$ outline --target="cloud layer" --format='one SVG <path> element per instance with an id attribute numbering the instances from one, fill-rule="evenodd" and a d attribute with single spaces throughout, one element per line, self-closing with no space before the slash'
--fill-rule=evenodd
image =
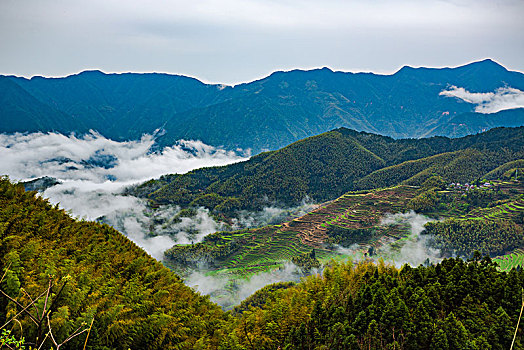
<path id="1" fill-rule="evenodd" d="M 123 185 L 139 182 L 168 173 L 184 173 L 197 168 L 229 164 L 246 158 L 233 152 L 213 147 L 198 141 L 181 140 L 171 147 L 166 147 L 160 152 L 154 153 L 150 152 L 155 142 L 152 135 L 144 135 L 141 140 L 122 142 L 113 141 L 94 132 L 82 137 L 68 136 L 57 133 L 7 134 L 0 134 L 0 173 L 7 174 L 13 179 L 19 180 L 42 177 L 46 175 L 69 181 L 82 180 L 108 188 L 115 189 Z M 103 184 L 109 181 L 113 184 Z"/>
<path id="2" fill-rule="evenodd" d="M 299 267 L 291 263 L 286 263 L 279 268 L 272 271 L 258 273 L 247 278 L 230 278 L 226 276 L 207 275 L 201 271 L 195 270 L 185 278 L 184 283 L 203 294 L 210 295 L 212 301 L 217 303 L 226 309 L 236 305 L 263 287 L 270 284 L 282 282 L 299 282 L 303 275 Z M 314 274 L 321 273 L 319 269 L 313 269 L 310 274 Z"/>
<path id="3" fill-rule="evenodd" d="M 383 256 L 386 261 L 390 261 L 399 266 L 407 263 L 412 266 L 416 266 L 423 264 L 427 261 L 434 263 L 441 260 L 440 251 L 430 247 L 429 243 L 432 237 L 428 235 L 420 235 L 424 230 L 424 225 L 428 222 L 433 220 L 423 215 L 410 211 L 411 212 L 388 215 L 381 221 L 381 225 L 387 225 L 407 223 L 410 228 L 410 233 L 402 243 L 400 250 L 392 248 L 391 246 L 387 245 L 379 249 L 378 254 Z"/>
<path id="4" fill-rule="evenodd" d="M 466 102 L 476 105 L 475 110 L 476 112 L 485 114 L 498 112 L 502 110 L 517 108 L 524 108 L 524 91 L 515 88 L 507 87 L 498 88 L 495 92 L 479 93 L 473 93 L 468 91 L 464 88 L 455 86 L 452 86 L 448 89 L 443 91 L 438 95 L 458 98 Z"/>
<path id="5" fill-rule="evenodd" d="M 430 244 L 432 237 L 428 235 L 420 235 L 424 230 L 424 225 L 428 222 L 433 220 L 423 215 L 417 214 L 413 210 L 405 213 L 387 214 L 380 222 L 380 226 L 399 225 L 407 225 L 409 228 L 409 234 L 400 241 L 394 240 L 384 240 L 382 245 L 377 247 L 374 255 L 366 257 L 364 255 L 363 246 L 356 244 L 349 247 L 335 246 L 338 254 L 350 257 L 356 261 L 370 258 L 375 260 L 382 259 L 386 262 L 400 267 L 406 263 L 412 266 L 417 266 L 425 263 L 429 260 L 432 264 L 441 260 L 440 251 L 431 247 Z M 366 251 L 370 246 L 364 246 Z"/>
<path id="6" fill-rule="evenodd" d="M 183 140 L 172 146 L 155 153 L 150 152 L 155 142 L 151 135 L 144 135 L 141 140 L 124 142 L 113 141 L 95 133 L 80 137 L 51 133 L 34 133 L 32 134 L 0 134 L 0 173 L 18 181 L 48 176 L 58 179 L 60 183 L 45 190 L 42 195 L 67 210 L 74 216 L 90 220 L 101 219 L 125 234 L 154 257 L 161 260 L 163 256 L 163 251 L 177 242 L 183 243 L 198 242 L 206 235 L 220 228 L 220 224 L 215 222 L 204 209 L 200 209 L 194 218 L 184 218 L 178 223 L 165 227 L 162 223 L 173 217 L 180 209 L 176 207 L 165 207 L 152 212 L 141 199 L 120 194 L 123 189 L 129 185 L 170 173 L 183 173 L 201 167 L 228 164 L 246 159 L 245 156 L 206 145 L 199 141 L 191 141 Z"/>

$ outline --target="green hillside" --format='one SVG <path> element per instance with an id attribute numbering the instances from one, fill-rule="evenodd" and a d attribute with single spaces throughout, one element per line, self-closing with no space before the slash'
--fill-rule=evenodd
<path id="1" fill-rule="evenodd" d="M 178 277 L 112 228 L 96 223 L 75 220 L 43 199 L 4 178 L 0 182 L 0 263 L 2 274 L 0 285 L 0 321 L 3 329 L 0 339 L 2 346 L 20 349 L 56 347 L 59 343 L 63 349 L 116 349 L 303 349 L 305 345 L 312 349 L 507 349 L 511 343 L 521 304 L 521 292 L 524 285 L 524 270 L 499 271 L 490 258 L 474 254 L 472 260 L 447 259 L 436 265 L 398 268 L 379 262 L 328 262 L 322 274 L 308 277 L 297 284 L 283 283 L 264 287 L 229 313 L 224 313 L 219 307 L 182 284 Z M 297 246 L 307 247 L 296 261 L 304 263 L 324 256 L 317 243 L 330 235 L 334 239 L 362 238 L 362 234 L 371 234 L 367 242 L 380 243 L 379 234 L 399 241 L 407 229 L 402 224 L 383 227 L 384 232 L 370 230 L 385 213 L 400 210 L 410 203 L 421 191 L 431 191 L 439 181 L 427 181 L 420 189 L 406 186 L 360 193 L 349 193 L 303 217 L 283 225 L 248 231 L 210 235 L 202 246 L 210 247 L 205 256 L 219 263 L 226 254 L 213 256 L 212 246 L 229 246 L 238 264 L 244 264 L 256 256 L 271 254 L 268 244 L 284 246 L 287 240 L 297 237 Z M 464 220 L 487 217 L 497 220 L 518 220 L 524 207 L 522 196 L 524 189 L 518 182 L 500 182 L 493 185 L 493 199 L 498 205 L 463 211 Z M 438 191 L 447 207 L 438 209 L 444 215 L 453 213 L 452 198 L 462 201 L 474 200 L 462 196 L 460 188 Z M 514 349 L 522 349 L 522 330 L 518 329 Z"/>
<path id="2" fill-rule="evenodd" d="M 0 265 L 3 276 L 1 286 L 3 293 L 0 297 L 0 324 L 10 322 L 4 330 L 11 329 L 16 335 L 22 329 L 27 344 L 36 348 L 44 341 L 43 349 L 54 347 L 48 332 L 50 326 L 57 344 L 74 334 L 77 328 L 86 329 L 92 324 L 87 349 L 187 349 L 198 343 L 204 348 L 216 346 L 225 317 L 219 307 L 185 286 L 179 278 L 120 233 L 108 226 L 90 222 L 76 221 L 32 192 L 24 192 L 23 186 L 11 184 L 3 177 L 0 181 Z M 85 332 L 67 342 L 66 349 L 82 349 L 88 333 Z M 47 291 L 51 291 L 46 303 Z M 22 314 L 22 306 L 28 306 Z M 32 307 L 31 300 L 37 301 Z"/>
<path id="3" fill-rule="evenodd" d="M 303 216 L 281 225 L 273 225 L 255 229 L 247 229 L 229 232 L 219 232 L 206 236 L 201 243 L 186 245 L 177 245 L 165 252 L 165 256 L 175 267 L 183 269 L 189 266 L 194 266 L 205 261 L 211 270 L 244 275 L 274 268 L 303 254 L 309 254 L 314 248 L 317 259 L 326 261 L 337 255 L 335 244 L 349 245 L 355 243 L 364 243 L 378 246 L 384 235 L 399 238 L 406 233 L 405 227 L 388 227 L 380 225 L 381 219 L 388 213 L 405 211 L 408 201 L 417 194 L 417 190 L 409 187 L 397 187 L 388 189 L 361 193 L 350 193 L 322 206 Z"/>
<path id="4" fill-rule="evenodd" d="M 334 263 L 321 275 L 311 276 L 298 285 L 262 290 L 244 303 L 257 305 L 243 312 L 228 340 L 229 349 L 440 349 L 510 349 L 521 307 L 522 289 L 524 285 L 524 272 L 514 270 L 509 273 L 498 272 L 490 259 L 476 259 L 466 262 L 460 259 L 447 259 L 436 265 L 412 267 L 405 266 L 400 269 L 379 263 Z M 522 349 L 522 329 L 518 329 L 514 349 Z"/>
<path id="5" fill-rule="evenodd" d="M 355 187 L 359 189 L 368 189 L 378 187 L 385 187 L 398 184 L 419 185 L 432 175 L 440 175 L 447 183 L 456 182 L 469 182 L 481 178 L 491 178 L 489 175 L 499 168 L 500 163 L 508 164 L 517 163 L 522 160 L 510 161 L 515 158 L 515 154 L 511 152 L 499 151 L 491 151 L 472 149 L 468 149 L 459 151 L 440 154 L 416 160 L 404 162 L 400 164 L 378 170 L 364 177 L 357 182 Z M 522 157 L 519 152 L 518 157 Z"/>
<path id="6" fill-rule="evenodd" d="M 279 225 L 271 225 L 259 228 L 215 233 L 207 236 L 199 243 L 184 245 L 176 245 L 164 253 L 170 266 L 181 272 L 206 264 L 208 272 L 246 276 L 262 271 L 272 270 L 291 260 L 307 274 L 312 267 L 319 266 L 333 258 L 345 256 L 361 259 L 369 254 L 387 259 L 395 259 L 401 248 L 411 239 L 408 219 L 392 223 L 383 221 L 388 215 L 413 210 L 441 220 L 426 225 L 426 233 L 434 237 L 427 246 L 439 249 L 444 256 L 460 256 L 468 259 L 476 251 L 493 257 L 502 256 L 524 248 L 524 188 L 520 182 L 492 182 L 488 185 L 462 185 L 446 186 L 441 177 L 433 176 L 420 186 L 410 186 L 404 185 L 374 190 L 347 193 L 333 201 L 321 205 L 305 215 Z"/>
<path id="7" fill-rule="evenodd" d="M 480 134 L 457 139 L 435 137 L 423 139 L 396 139 L 342 128 L 297 142 L 277 151 L 262 153 L 244 162 L 221 167 L 199 169 L 183 175 L 169 175 L 145 183 L 129 190 L 130 194 L 150 199 L 154 205 L 171 203 L 187 207 L 207 207 L 217 215 L 232 216 L 237 209 L 257 210 L 272 204 L 287 206 L 298 204 L 306 198 L 318 203 L 334 199 L 351 190 L 387 187 L 400 184 L 419 185 L 433 174 L 438 174 L 447 182 L 466 182 L 478 179 L 505 163 L 524 158 L 524 128 L 499 128 Z"/>

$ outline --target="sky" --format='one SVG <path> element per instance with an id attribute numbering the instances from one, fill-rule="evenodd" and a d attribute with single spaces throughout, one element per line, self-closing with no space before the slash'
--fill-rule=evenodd
<path id="1" fill-rule="evenodd" d="M 447 1 L 421 0 L 279 0 L 152 0 L 148 1 L 126 0 L 0 0 L 0 74 L 24 76 L 64 76 L 88 69 L 97 69 L 107 72 L 162 72 L 192 76 L 205 82 L 231 84 L 255 80 L 278 70 L 307 69 L 327 66 L 334 70 L 349 71 L 368 71 L 390 75 L 404 65 L 434 67 L 456 66 L 490 57 L 511 70 L 524 71 L 524 0 L 453 0 Z"/>

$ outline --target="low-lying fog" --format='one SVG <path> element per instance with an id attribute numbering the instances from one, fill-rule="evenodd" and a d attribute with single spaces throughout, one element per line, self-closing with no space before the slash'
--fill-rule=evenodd
<path id="1" fill-rule="evenodd" d="M 26 181 L 46 176 L 56 178 L 59 183 L 46 189 L 41 195 L 70 212 L 73 216 L 93 220 L 103 217 L 104 221 L 124 233 L 157 259 L 162 259 L 163 251 L 171 247 L 177 240 L 184 244 L 189 241 L 188 232 L 197 232 L 196 237 L 190 237 L 194 241 L 199 241 L 203 236 L 219 229 L 220 225 L 213 220 L 205 209 L 201 209 L 194 220 L 184 220 L 176 226 L 167 228 L 159 227 L 155 229 L 157 237 L 150 237 L 150 212 L 142 199 L 119 194 L 125 187 L 167 174 L 176 173 L 183 173 L 202 167 L 224 165 L 248 159 L 248 154 L 229 151 L 207 145 L 199 141 L 181 140 L 171 147 L 167 147 L 160 151 L 151 152 L 156 143 L 152 135 L 144 135 L 140 140 L 123 142 L 113 141 L 93 132 L 84 136 L 64 135 L 56 133 L 0 134 L 0 174 L 9 176 L 12 181 Z M 165 216 L 174 215 L 179 208 L 167 207 L 154 215 Z"/>
<path id="2" fill-rule="evenodd" d="M 151 211 L 142 199 L 121 194 L 125 187 L 167 174 L 182 173 L 202 167 L 224 165 L 248 159 L 249 153 L 233 152 L 207 145 L 199 141 L 180 140 L 174 146 L 153 152 L 156 140 L 149 134 L 136 141 L 116 142 L 93 132 L 84 136 L 64 135 L 56 133 L 0 134 L 0 175 L 8 175 L 12 181 L 25 181 L 45 177 L 55 178 L 41 195 L 69 212 L 72 216 L 89 220 L 102 220 L 126 235 L 158 260 L 162 260 L 164 251 L 177 243 L 200 242 L 205 235 L 224 228 L 224 224 L 213 219 L 206 208 L 197 209 L 197 215 L 191 218 L 184 217 L 167 225 L 180 209 L 174 206 L 167 206 Z M 230 280 L 219 277 L 210 277 L 197 270 L 187 276 L 186 283 L 205 294 L 210 294 L 213 300 L 228 307 L 239 302 L 264 285 L 281 281 L 298 281 L 300 277 L 296 267 L 291 262 L 279 270 L 260 274 L 245 280 Z M 426 238 L 419 237 L 427 218 L 412 213 L 386 217 L 383 224 L 399 221 L 410 223 L 412 233 L 403 249 L 394 257 L 395 263 L 404 262 L 418 264 L 429 258 L 434 261 L 439 253 L 427 249 Z M 259 212 L 240 212 L 232 228 L 258 226 L 285 219 L 290 209 L 268 207 Z M 305 203 L 301 206 L 293 209 L 295 214 L 304 214 L 312 209 L 312 204 Z M 350 248 L 341 248 L 339 253 L 356 258 Z M 385 245 L 383 252 L 388 256 L 394 256 Z M 223 288 L 233 284 L 235 288 Z"/>

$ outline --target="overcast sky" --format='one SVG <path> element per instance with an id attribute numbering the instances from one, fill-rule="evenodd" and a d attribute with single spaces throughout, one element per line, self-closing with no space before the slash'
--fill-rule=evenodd
<path id="1" fill-rule="evenodd" d="M 62 76 L 88 69 L 99 69 L 105 72 L 165 72 L 194 76 L 204 81 L 230 84 L 257 79 L 277 70 L 304 69 L 327 66 L 334 70 L 391 73 L 404 65 L 437 67 L 454 66 L 490 57 L 512 70 L 524 71 L 524 0 L 487 1 L 483 0 L 457 0 L 445 1 L 423 0 L 362 0 L 354 1 L 332 0 L 313 1 L 305 0 L 189 0 L 150 0 L 146 1 L 126 0 L 0 0 L 0 74 Z"/>

